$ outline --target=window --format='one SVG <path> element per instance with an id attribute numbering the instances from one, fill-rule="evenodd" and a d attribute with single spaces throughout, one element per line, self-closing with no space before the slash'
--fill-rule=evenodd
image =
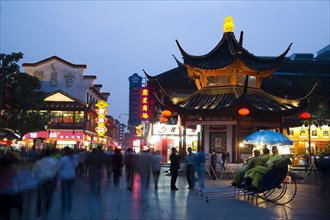
<path id="1" fill-rule="evenodd" d="M 306 130 L 302 129 L 300 131 L 300 136 L 306 136 Z"/>
<path id="2" fill-rule="evenodd" d="M 315 137 L 317 137 L 317 130 L 312 130 L 312 134 L 311 135 Z"/>
<path id="3" fill-rule="evenodd" d="M 238 74 L 237 75 L 237 80 L 236 84 L 242 86 L 244 86 L 246 75 Z M 248 76 L 248 87 L 256 87 L 256 77 L 252 76 Z"/>
<path id="4" fill-rule="evenodd" d="M 231 85 L 231 80 L 230 75 L 224 75 L 220 76 L 207 76 L 206 79 L 206 86 L 224 86 Z"/>

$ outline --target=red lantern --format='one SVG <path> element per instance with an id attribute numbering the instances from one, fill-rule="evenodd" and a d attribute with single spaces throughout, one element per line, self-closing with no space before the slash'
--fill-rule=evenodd
<path id="1" fill-rule="evenodd" d="M 310 118 L 310 114 L 308 112 L 304 112 L 299 115 L 300 118 L 305 120 Z"/>
<path id="2" fill-rule="evenodd" d="M 161 117 L 159 118 L 160 122 L 167 122 L 168 120 L 169 119 L 165 117 Z"/>
<path id="3" fill-rule="evenodd" d="M 238 113 L 243 116 L 245 116 L 249 114 L 250 112 L 250 110 L 246 108 L 242 108 L 238 110 Z"/>
<path id="4" fill-rule="evenodd" d="M 171 116 L 172 114 L 173 113 L 169 110 L 163 110 L 162 112 L 162 116 L 167 117 Z"/>

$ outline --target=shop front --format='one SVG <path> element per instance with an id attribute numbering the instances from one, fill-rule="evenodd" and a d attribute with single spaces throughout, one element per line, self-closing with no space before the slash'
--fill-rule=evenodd
<path id="1" fill-rule="evenodd" d="M 163 162 L 166 163 L 170 162 L 169 157 L 171 154 L 171 148 L 176 147 L 179 151 L 180 140 L 182 140 L 180 137 L 180 132 L 182 138 L 182 130 L 180 131 L 180 127 L 176 125 L 171 125 L 158 123 L 152 125 L 151 134 L 149 137 L 149 143 L 155 150 L 159 150 L 163 157 Z M 196 153 L 198 144 L 198 135 L 202 128 L 198 125 L 195 129 L 187 128 L 186 131 L 186 148 L 191 147 Z"/>
<path id="2" fill-rule="evenodd" d="M 289 131 L 288 137 L 293 141 L 293 145 L 290 150 L 293 155 L 294 153 L 293 164 L 295 166 L 305 166 L 309 165 L 309 160 L 310 154 L 316 156 L 330 149 L 329 127 L 328 125 L 318 126 L 312 125 L 310 126 L 305 126 L 290 128 Z M 308 151 L 310 147 L 310 152 Z"/>
<path id="3" fill-rule="evenodd" d="M 107 145 L 107 138 L 96 137 L 96 132 L 95 135 L 84 133 L 83 131 L 67 130 L 53 130 L 49 131 L 45 131 L 33 132 L 27 134 L 22 138 L 28 148 L 30 148 L 34 145 L 37 149 L 41 149 L 47 147 L 55 147 L 61 149 L 67 146 L 74 149 L 89 149 L 99 144 Z"/>

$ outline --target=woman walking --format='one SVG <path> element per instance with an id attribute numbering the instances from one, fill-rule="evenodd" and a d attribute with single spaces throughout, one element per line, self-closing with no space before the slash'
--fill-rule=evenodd
<path id="1" fill-rule="evenodd" d="M 158 150 L 154 152 L 153 152 L 151 164 L 152 172 L 153 172 L 154 186 L 154 190 L 157 191 L 158 189 L 158 181 L 161 169 L 162 156 L 160 156 L 160 151 Z"/>
<path id="2" fill-rule="evenodd" d="M 59 177 L 61 181 L 61 185 L 62 189 L 61 194 L 62 206 L 62 210 L 63 212 L 67 211 L 71 212 L 72 208 L 72 189 L 73 187 L 76 174 L 75 171 L 78 165 L 78 162 L 74 156 L 73 157 L 72 151 L 69 147 L 65 147 L 64 150 L 64 155 L 60 160 L 60 166 Z"/>

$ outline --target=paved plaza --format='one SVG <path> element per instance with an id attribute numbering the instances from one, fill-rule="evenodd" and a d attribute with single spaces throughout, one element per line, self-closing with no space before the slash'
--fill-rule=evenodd
<path id="1" fill-rule="evenodd" d="M 35 216 L 34 200 L 25 200 L 25 211 L 23 219 L 47 219 L 56 220 L 60 219 L 93 220 L 119 219 L 120 220 L 139 219 L 143 220 L 152 219 L 159 220 L 164 219 L 187 219 L 191 220 L 222 219 L 294 219 L 301 220 L 308 219 L 319 220 L 330 219 L 329 214 L 330 200 L 330 196 L 322 196 L 319 191 L 319 176 L 309 175 L 304 182 L 304 184 L 298 184 L 298 191 L 296 196 L 293 201 L 286 205 L 275 205 L 266 202 L 260 199 L 258 205 L 242 197 L 238 198 L 230 198 L 205 202 L 205 196 L 201 197 L 192 190 L 188 190 L 185 176 L 181 174 L 178 179 L 177 183 L 178 191 L 170 191 L 170 176 L 166 175 L 164 168 L 160 177 L 159 189 L 155 193 L 152 183 L 147 190 L 140 190 L 139 183 L 139 179 L 136 180 L 135 187 L 132 192 L 127 191 L 124 178 L 121 179 L 121 185 L 119 189 L 115 189 L 112 181 L 106 180 L 102 180 L 102 187 L 100 195 L 97 195 L 90 190 L 86 177 L 77 177 L 75 184 L 74 191 L 73 209 L 71 213 L 62 213 L 60 201 L 61 189 L 59 183 L 54 195 L 53 204 L 50 213 L 37 218 Z M 230 175 L 226 175 L 220 180 L 206 180 L 206 186 L 210 187 L 229 186 L 231 181 Z M 13 210 L 11 219 L 19 219 L 17 211 Z"/>

